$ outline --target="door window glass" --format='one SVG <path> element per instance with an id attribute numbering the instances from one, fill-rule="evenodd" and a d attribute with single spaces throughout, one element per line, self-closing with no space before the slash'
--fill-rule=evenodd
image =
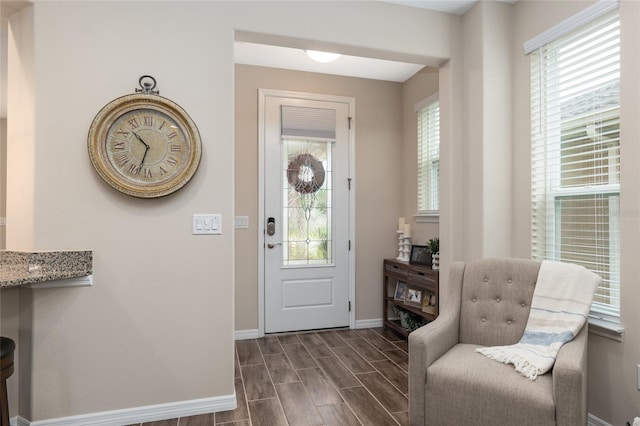
<path id="1" fill-rule="evenodd" d="M 283 201 L 283 266 L 327 265 L 333 263 L 332 234 L 332 141 L 283 138 L 283 171 L 282 175 Z"/>

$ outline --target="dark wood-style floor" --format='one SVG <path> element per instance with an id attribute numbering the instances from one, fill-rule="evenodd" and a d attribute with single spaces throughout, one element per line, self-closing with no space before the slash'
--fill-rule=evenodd
<path id="1" fill-rule="evenodd" d="M 258 339 L 236 341 L 236 354 L 235 383 L 238 407 L 232 411 L 147 423 L 142 426 L 196 426 L 223 425 L 232 426 L 285 425 L 408 425 L 408 353 L 407 342 L 388 329 L 339 330 L 271 335 Z"/>

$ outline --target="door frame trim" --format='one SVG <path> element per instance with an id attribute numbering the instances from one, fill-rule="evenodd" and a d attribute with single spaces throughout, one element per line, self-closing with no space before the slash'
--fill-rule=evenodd
<path id="1" fill-rule="evenodd" d="M 265 115 L 266 97 L 277 97 L 341 103 L 348 103 L 351 122 L 348 140 L 348 176 L 351 181 L 351 185 L 348 195 L 349 200 L 348 213 L 349 240 L 351 241 L 348 264 L 349 270 L 348 276 L 349 298 L 351 309 L 349 313 L 349 325 L 351 329 L 355 328 L 355 308 L 356 304 L 355 297 L 355 253 L 356 249 L 355 238 L 355 180 L 353 176 L 355 169 L 355 127 L 354 123 L 355 109 L 355 97 L 340 96 L 259 88 L 258 93 L 258 210 L 258 224 L 257 228 L 258 236 L 258 336 L 264 337 L 265 317 L 265 234 L 265 212 L 264 205 L 265 199 L 264 188 L 265 132 L 266 128 Z"/>

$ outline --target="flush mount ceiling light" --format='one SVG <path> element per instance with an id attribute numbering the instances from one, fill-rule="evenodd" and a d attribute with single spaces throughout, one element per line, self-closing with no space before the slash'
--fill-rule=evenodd
<path id="1" fill-rule="evenodd" d="M 312 59 L 318 62 L 325 63 L 334 61 L 342 55 L 336 53 L 332 53 L 312 50 L 305 50 L 306 54 Z"/>

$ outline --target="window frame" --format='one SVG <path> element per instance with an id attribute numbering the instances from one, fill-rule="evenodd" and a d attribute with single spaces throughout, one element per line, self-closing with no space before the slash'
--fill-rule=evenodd
<path id="1" fill-rule="evenodd" d="M 439 109 L 439 93 L 436 92 L 416 104 L 414 108 L 416 115 L 416 126 L 417 136 L 416 140 L 417 152 L 417 176 L 416 211 L 415 218 L 416 222 L 439 222 L 440 172 L 440 132 Z M 422 136 L 426 132 L 421 132 L 421 116 L 425 110 L 433 107 L 436 106 L 438 119 L 436 133 L 437 131 L 437 157 L 432 157 L 428 155 L 423 159 L 423 144 L 430 144 L 435 142 L 428 138 L 424 142 Z M 433 162 L 437 163 L 436 179 L 437 193 L 437 209 L 421 209 L 421 198 L 422 190 L 426 192 L 427 203 L 428 203 L 429 193 L 433 187 Z M 426 188 L 423 187 L 423 173 L 431 174 L 431 177 L 427 176 L 424 184 Z M 423 161 L 431 161 L 431 166 L 423 164 Z M 427 136 L 433 131 L 427 130 Z M 428 146 L 425 150 L 429 151 Z"/>
<path id="2" fill-rule="evenodd" d="M 576 121 L 575 128 L 586 127 L 595 113 L 579 118 L 570 119 L 554 128 L 547 129 L 546 124 L 549 116 L 542 114 L 536 118 L 534 111 L 539 104 L 534 104 L 540 95 L 534 94 L 534 90 L 544 91 L 544 97 L 547 101 L 540 111 L 559 107 L 558 100 L 550 97 L 558 93 L 554 92 L 550 95 L 539 81 L 535 81 L 533 72 L 531 78 L 531 99 L 532 103 L 531 120 L 532 154 L 531 158 L 532 186 L 531 202 L 532 214 L 531 220 L 532 230 L 532 257 L 558 260 L 562 242 L 558 222 L 561 221 L 559 201 L 568 197 L 589 195 L 606 198 L 609 214 L 606 224 L 610 230 L 614 226 L 616 230 L 607 234 L 608 240 L 613 234 L 615 246 L 612 251 L 611 239 L 609 243 L 608 261 L 609 275 L 617 277 L 617 293 L 621 292 L 620 271 L 620 212 L 619 208 L 620 196 L 620 179 L 615 183 L 597 184 L 589 183 L 579 186 L 562 186 L 561 173 L 562 151 L 561 133 L 571 121 Z M 615 310 L 610 303 L 599 303 L 594 300 L 590 312 L 590 321 L 607 336 L 618 340 L 624 331 L 620 324 L 620 303 Z M 614 9 L 610 6 L 606 10 L 600 7 L 597 16 L 593 14 L 588 22 L 573 23 L 573 28 L 563 28 L 562 33 L 553 39 L 549 39 L 537 46 L 536 50 L 543 48 L 564 36 L 583 29 Z M 537 171 L 534 151 L 545 157 L 544 190 L 539 194 L 534 187 L 542 183 L 536 181 Z M 619 132 L 620 118 L 620 106 L 618 101 L 618 106 L 600 110 L 597 114 L 616 118 Z M 535 226 L 537 222 L 535 210 L 542 205 L 544 209 L 545 231 L 536 231 Z M 555 64 L 547 62 L 543 65 L 539 63 L 540 68 L 547 68 L 559 72 Z M 536 248 L 536 244 L 540 238 L 544 238 L 545 249 Z M 537 123 L 542 126 L 537 137 L 535 130 Z M 558 32 L 558 28 L 552 28 L 549 32 Z M 530 49 L 525 53 L 532 53 L 535 49 Z M 620 150 L 620 138 L 616 147 Z M 610 203 L 614 201 L 613 213 Z M 617 15 L 618 27 L 621 18 Z M 536 39 L 544 39 L 543 34 Z M 543 148 L 544 152 L 535 149 Z M 584 118 L 584 124 L 579 123 Z M 539 198 L 544 196 L 544 202 Z M 560 155 L 553 156 L 554 152 Z M 618 46 L 620 41 L 618 34 Z"/>

